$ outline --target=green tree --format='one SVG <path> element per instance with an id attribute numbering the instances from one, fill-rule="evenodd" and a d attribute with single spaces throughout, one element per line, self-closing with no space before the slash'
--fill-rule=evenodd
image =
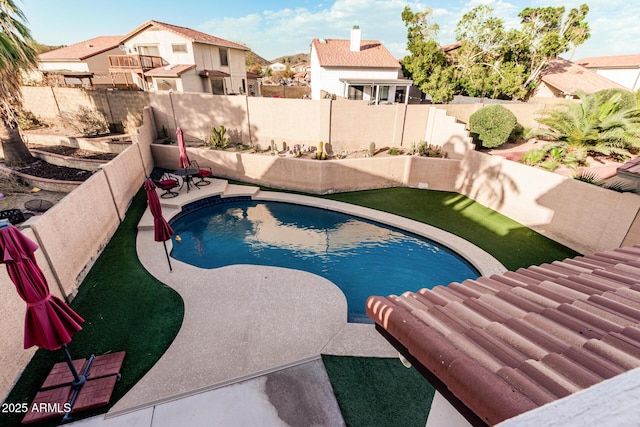
<path id="1" fill-rule="evenodd" d="M 412 53 L 401 61 L 404 74 L 412 79 L 414 83 L 422 91 L 431 95 L 434 102 L 443 102 L 452 98 L 454 91 L 452 84 L 454 72 L 449 69 L 446 58 L 437 41 L 438 25 L 429 22 L 432 13 L 432 9 L 427 9 L 423 12 L 413 12 L 407 5 L 402 13 L 402 19 L 407 29 L 407 49 Z"/>
<path id="2" fill-rule="evenodd" d="M 549 128 L 537 132 L 539 136 L 545 137 L 560 142 L 556 146 L 567 148 L 567 152 L 584 151 L 594 154 L 600 154 L 622 158 L 630 157 L 630 150 L 640 149 L 640 107 L 628 107 L 621 93 L 614 93 L 608 97 L 599 92 L 591 95 L 579 93 L 580 102 L 571 102 L 559 107 L 537 120 Z"/>
<path id="3" fill-rule="evenodd" d="M 577 47 L 589 38 L 589 27 L 585 20 L 588 10 L 586 4 L 572 10 L 564 17 L 565 7 L 526 8 L 518 15 L 521 21 L 521 29 L 505 29 L 503 20 L 494 16 L 492 7 L 481 5 L 466 12 L 457 24 L 455 34 L 460 46 L 453 58 L 448 59 L 440 49 L 437 40 L 438 25 L 430 23 L 431 9 L 415 13 L 407 6 L 402 13 L 402 19 L 408 29 L 407 48 L 411 54 L 402 60 L 403 69 L 425 93 L 438 94 L 434 101 L 446 100 L 456 94 L 504 99 L 524 99 L 531 94 L 548 62 L 559 55 Z"/>
<path id="4" fill-rule="evenodd" d="M 571 9 L 564 20 L 565 7 L 557 7 L 526 8 L 518 15 L 521 20 L 523 38 L 529 45 L 529 62 L 528 67 L 530 71 L 529 76 L 522 87 L 530 91 L 538 81 L 542 72 L 550 60 L 577 47 L 585 42 L 590 36 L 590 29 L 585 19 L 589 9 L 586 4 L 582 4 L 578 9 Z"/>
<path id="5" fill-rule="evenodd" d="M 21 87 L 21 74 L 23 70 L 27 70 L 35 66 L 37 62 L 32 38 L 28 29 L 25 24 L 26 18 L 13 0 L 0 0 L 0 135 L 6 164 L 21 164 L 28 163 L 34 160 L 23 141 L 18 128 L 17 117 L 22 108 Z"/>

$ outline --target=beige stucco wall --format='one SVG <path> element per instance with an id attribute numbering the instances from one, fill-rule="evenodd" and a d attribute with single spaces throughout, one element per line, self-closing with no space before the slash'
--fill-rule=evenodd
<path id="1" fill-rule="evenodd" d="M 325 100 L 314 102 L 309 100 L 291 99 L 280 99 L 247 97 L 252 133 L 252 141 L 259 144 L 262 149 L 268 148 L 272 139 L 281 150 L 283 141 L 290 147 L 295 144 L 304 144 L 316 147 L 319 141 L 329 142 L 329 119 L 331 108 L 331 100 Z"/>
<path id="2" fill-rule="evenodd" d="M 36 253 L 36 258 L 47 279 L 52 294 L 62 298 L 73 296 L 82 280 L 117 228 L 131 199 L 141 187 L 145 173 L 154 167 L 149 146 L 156 137 L 152 114 L 148 108 L 144 112 L 145 122 L 133 136 L 135 143 L 110 162 L 44 214 L 32 217 L 22 225 L 22 232 L 38 244 L 40 248 Z M 36 349 L 22 350 L 25 304 L 18 296 L 4 268 L 0 268 L 0 328 L 3 332 L 0 336 L 0 401 L 4 400 Z"/>
<path id="3" fill-rule="evenodd" d="M 215 176 L 268 186 L 274 188 L 302 191 L 319 194 L 407 185 L 415 187 L 427 183 L 429 188 L 439 190 L 454 191 L 459 162 L 456 160 L 425 158 L 414 156 L 396 156 L 322 161 L 316 160 L 222 151 L 190 147 L 188 150 L 190 159 L 197 160 L 199 164 L 212 167 Z M 155 164 L 159 167 L 175 169 L 179 155 L 177 146 L 154 144 L 151 148 Z"/>
<path id="4" fill-rule="evenodd" d="M 196 93 L 177 94 L 161 93 L 150 93 L 150 103 L 153 107 L 154 118 L 158 131 L 164 126 L 167 128 L 170 137 L 176 140 L 176 127 L 182 127 L 186 141 L 202 141 L 209 133 L 212 126 L 224 125 L 228 131 L 227 136 L 237 138 L 248 143 L 250 133 L 247 109 L 247 98 L 242 96 L 227 96 Z"/>
<path id="5" fill-rule="evenodd" d="M 43 248 L 46 252 L 60 284 L 67 295 L 74 294 L 84 274 L 85 265 L 92 264 L 119 224 L 118 213 L 114 204 L 104 172 L 100 171 L 83 183 L 81 187 L 68 194 L 65 198 L 65 203 L 58 203 L 37 221 L 32 226 Z"/>
<path id="6" fill-rule="evenodd" d="M 619 193 L 536 168 L 510 161 L 498 156 L 491 156 L 480 152 L 470 151 L 461 162 L 461 169 L 456 182 L 456 190 L 465 195 L 581 253 L 590 253 L 614 248 L 622 245 L 640 208 L 640 195 L 629 193 Z M 640 241 L 633 242 L 627 239 L 625 244 L 640 243 Z"/>

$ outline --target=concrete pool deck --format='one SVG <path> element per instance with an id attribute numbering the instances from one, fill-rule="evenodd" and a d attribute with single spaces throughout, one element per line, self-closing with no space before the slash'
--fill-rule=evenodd
<path id="1" fill-rule="evenodd" d="M 201 269 L 171 258 L 173 272 L 169 270 L 162 244 L 153 240 L 153 217 L 147 209 L 138 225 L 137 252 L 142 265 L 155 277 L 178 292 L 185 302 L 185 315 L 181 329 L 170 347 L 156 364 L 106 415 L 80 421 L 76 425 L 117 425 L 164 426 L 186 421 L 190 425 L 203 425 L 197 420 L 207 420 L 207 425 L 246 425 L 247 414 L 266 420 L 268 425 L 299 424 L 287 416 L 286 406 L 299 399 L 316 424 L 340 425 L 343 421 L 320 359 L 321 354 L 370 357 L 397 357 L 397 352 L 371 325 L 347 323 L 347 304 L 344 295 L 333 283 L 319 276 L 299 270 L 249 265 L 236 265 L 210 270 Z M 386 213 L 330 200 L 292 194 L 260 191 L 257 187 L 232 185 L 223 180 L 212 180 L 211 185 L 185 192 L 172 199 L 161 199 L 165 218 L 169 219 L 179 213 L 182 206 L 196 200 L 218 195 L 222 197 L 249 196 L 256 200 L 292 202 L 340 211 L 402 228 L 444 244 L 468 259 L 484 275 L 504 272 L 504 267 L 492 257 L 469 242 L 430 226 Z M 280 384 L 279 393 L 268 392 L 268 384 Z M 298 416 L 305 416 L 299 403 L 293 412 Z M 284 400 L 272 397 L 284 393 L 293 394 Z M 317 409 L 310 403 L 317 399 L 323 403 Z M 301 383 L 306 378 L 307 386 Z"/>

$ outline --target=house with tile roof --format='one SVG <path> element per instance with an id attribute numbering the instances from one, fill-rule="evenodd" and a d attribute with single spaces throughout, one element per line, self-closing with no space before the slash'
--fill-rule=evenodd
<path id="1" fill-rule="evenodd" d="M 574 62 L 584 67 L 625 87 L 630 90 L 635 91 L 640 90 L 640 54 L 624 55 L 595 57 L 584 58 Z"/>
<path id="2" fill-rule="evenodd" d="M 565 98 L 572 99 L 577 97 L 577 92 L 581 91 L 586 93 L 591 94 L 604 89 L 627 89 L 627 88 L 582 66 L 560 58 L 557 58 L 550 61 L 545 70 L 541 75 L 541 80 L 534 93 L 534 97 L 543 98 Z"/>
<path id="3" fill-rule="evenodd" d="M 134 84 L 144 90 L 156 91 L 201 92 L 224 95 L 229 94 L 246 94 L 248 89 L 245 61 L 245 52 L 251 50 L 246 46 L 192 29 L 151 20 L 141 25 L 119 40 L 122 51 L 119 55 L 109 55 L 110 66 L 109 71 L 113 74 L 125 75 Z"/>
<path id="4" fill-rule="evenodd" d="M 357 26 L 353 26 L 350 40 L 336 39 L 312 39 L 310 59 L 311 65 L 311 89 L 312 99 L 319 99 L 327 97 L 337 97 L 353 100 L 361 100 L 376 104 L 385 103 L 392 103 L 398 101 L 407 102 L 409 89 L 413 82 L 402 77 L 401 67 L 399 63 L 383 45 L 378 40 L 361 40 L 361 29 Z"/>
<path id="5" fill-rule="evenodd" d="M 640 394 L 640 245 L 635 245 L 526 268 L 399 295 L 373 296 L 367 300 L 367 315 L 376 323 L 376 329 L 401 353 L 403 362 L 416 368 L 437 390 L 426 425 L 476 425 L 527 426 L 640 425 L 640 414 L 636 409 Z"/>
<path id="6" fill-rule="evenodd" d="M 101 36 L 43 53 L 38 56 L 38 70 L 46 84 L 57 86 L 89 86 L 93 87 L 106 86 L 110 87 L 125 84 L 124 76 L 114 76 L 109 73 L 109 65 L 108 56 L 121 53 L 118 47 L 121 36 Z"/>

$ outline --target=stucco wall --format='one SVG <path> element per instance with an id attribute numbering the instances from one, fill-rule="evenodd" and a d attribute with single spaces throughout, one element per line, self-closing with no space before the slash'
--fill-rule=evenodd
<path id="1" fill-rule="evenodd" d="M 312 102 L 308 100 L 288 99 L 279 99 L 247 97 L 250 116 L 253 143 L 259 143 L 262 148 L 268 148 L 272 139 L 281 150 L 283 141 L 289 146 L 296 144 L 304 144 L 316 146 L 319 141 L 329 142 L 329 120 L 331 109 L 331 100 Z"/>
<path id="2" fill-rule="evenodd" d="M 48 281 L 51 293 L 62 298 L 74 295 L 80 283 L 118 226 L 131 199 L 141 187 L 145 173 L 154 167 L 149 147 L 155 136 L 152 117 L 148 108 L 144 111 L 145 122 L 134 137 L 135 143 L 45 213 L 31 218 L 21 226 L 22 232 L 39 245 L 35 258 Z M 23 336 L 25 304 L 19 297 L 4 268 L 0 272 L 0 347 L 0 401 L 4 400 L 36 349 L 23 350 Z"/>
<path id="3" fill-rule="evenodd" d="M 463 158 L 456 184 L 457 191 L 537 231 L 546 236 L 582 253 L 590 253 L 622 246 L 640 208 L 640 195 L 629 193 L 619 193 L 536 168 L 534 168 L 499 157 L 471 151 Z M 625 244 L 640 243 L 627 240 Z"/>

